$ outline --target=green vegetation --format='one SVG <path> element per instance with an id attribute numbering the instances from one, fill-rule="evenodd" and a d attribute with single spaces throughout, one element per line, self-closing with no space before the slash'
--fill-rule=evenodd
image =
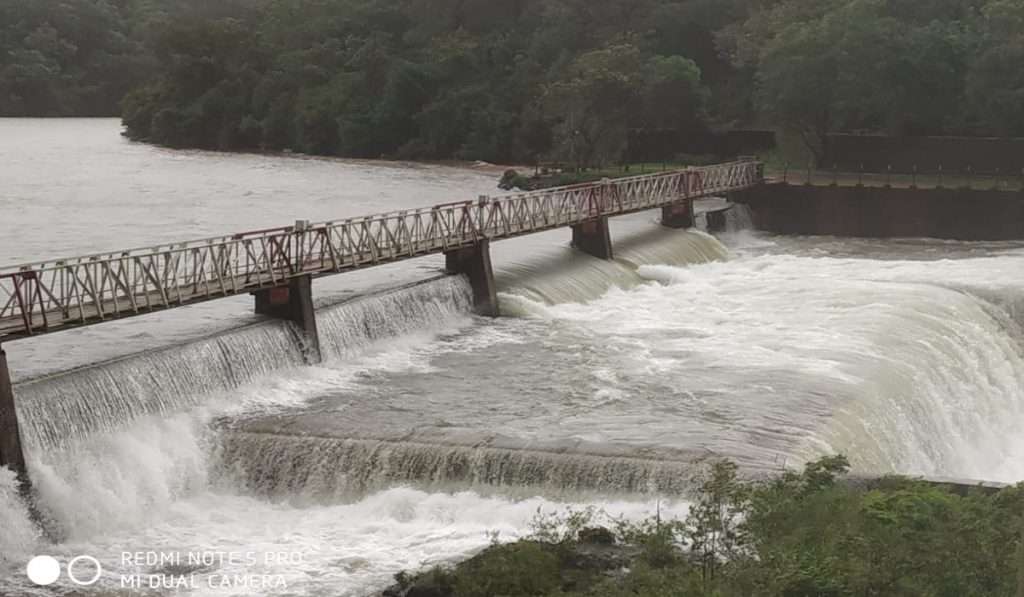
<path id="1" fill-rule="evenodd" d="M 818 159 L 824 154 L 828 132 L 858 130 L 881 131 L 893 134 L 961 134 L 1024 135 L 1023 79 L 1018 65 L 1024 43 L 1024 1 L 1007 0 L 967 3 L 954 0 L 789 0 L 772 3 L 744 22 L 730 26 L 718 36 L 735 63 L 752 71 L 755 80 L 754 103 L 767 119 L 800 134 L 806 145 Z"/>
<path id="2" fill-rule="evenodd" d="M 1016 597 L 1024 587 L 1024 542 L 1024 485 L 994 493 L 974 490 L 965 497 L 926 483 L 890 477 L 863 488 L 843 479 L 848 465 L 844 457 L 829 457 L 808 465 L 802 473 L 788 472 L 768 481 L 748 482 L 738 480 L 735 466 L 727 462 L 714 463 L 703 472 L 689 517 L 683 521 L 650 520 L 636 525 L 618 520 L 599 528 L 600 516 L 591 510 L 560 517 L 539 515 L 531 539 L 504 545 L 496 544 L 470 560 L 454 567 L 434 569 L 416 577 L 401 573 L 388 595 L 452 597 L 530 596 L 595 597 L 643 596 L 766 597 L 879 596 Z"/>
<path id="3" fill-rule="evenodd" d="M 236 4 L 223 0 L 209 4 L 204 0 L 177 0 L 170 2 L 159 0 L 3 0 L 0 4 L 0 116 L 115 116 L 120 114 L 120 102 L 127 92 L 145 82 L 160 64 L 151 43 L 166 26 L 186 15 L 214 19 L 244 14 L 241 0 Z"/>
<path id="4" fill-rule="evenodd" d="M 729 71 L 714 52 L 702 66 L 688 57 L 693 40 L 679 35 L 679 28 L 687 25 L 708 33 L 719 26 L 717 11 L 695 11 L 695 3 L 640 2 L 630 7 L 617 2 L 451 0 L 281 0 L 263 2 L 249 17 L 214 20 L 180 19 L 153 41 L 159 64 L 155 79 L 129 96 L 124 103 L 124 120 L 131 137 L 172 145 L 230 149 L 259 148 L 366 157 L 451 158 L 533 162 L 544 156 L 584 165 L 612 164 L 621 157 L 630 127 L 687 127 L 703 123 L 710 92 L 708 70 Z M 671 7 L 675 12 L 670 20 L 663 12 Z"/>
<path id="5" fill-rule="evenodd" d="M 7 0 L 0 4 L 0 115 L 114 114 L 127 89 L 122 115 L 130 137 L 173 146 L 230 149 L 267 149 L 366 157 L 453 158 L 529 164 L 550 160 L 575 168 L 602 168 L 626 160 L 628 130 L 677 131 L 680 137 L 712 127 L 753 126 L 780 128 L 797 136 L 812 156 L 824 156 L 829 131 L 874 131 L 902 134 L 1024 135 L 1024 0 L 680 0 L 73 0 Z"/>

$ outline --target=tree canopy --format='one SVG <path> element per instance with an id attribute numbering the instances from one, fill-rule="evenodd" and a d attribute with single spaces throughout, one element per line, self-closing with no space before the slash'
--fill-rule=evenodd
<path id="1" fill-rule="evenodd" d="M 124 120 L 131 137 L 177 146 L 279 149 L 363 157 L 450 158 L 532 162 L 544 156 L 582 165 L 610 164 L 621 156 L 630 127 L 683 128 L 705 126 L 711 93 L 702 71 L 724 69 L 701 13 L 678 13 L 676 23 L 663 20 L 659 11 L 674 3 L 651 0 L 618 1 L 530 0 L 497 3 L 481 0 L 430 2 L 423 0 L 270 0 L 245 18 L 235 16 L 217 21 L 180 20 L 151 41 L 160 66 L 154 79 L 128 96 L 124 104 Z M 678 28 L 687 24 L 705 33 L 704 65 L 685 55 L 693 41 L 677 39 Z"/>
<path id="2" fill-rule="evenodd" d="M 821 157 L 830 132 L 869 131 L 897 134 L 1024 135 L 1024 72 L 1017 66 L 1024 57 L 1024 0 L 767 0 L 190 0 L 8 0 L 0 5 L 0 115 L 93 115 L 121 113 L 130 137 L 173 146 L 221 149 L 270 149 L 364 157 L 446 158 L 528 162 L 545 159 L 596 167 L 621 159 L 629 130 L 698 131 L 716 127 L 750 126 L 793 130 Z"/>

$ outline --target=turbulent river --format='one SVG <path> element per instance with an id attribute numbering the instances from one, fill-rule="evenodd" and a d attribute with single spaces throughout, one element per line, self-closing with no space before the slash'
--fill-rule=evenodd
<path id="1" fill-rule="evenodd" d="M 364 595 L 386 586 L 394 573 L 463 557 L 491 541 L 522 536 L 537 513 L 590 505 L 627 517 L 685 514 L 685 485 L 696 460 L 725 455 L 753 472 L 793 467 L 825 453 L 845 452 L 860 473 L 897 472 L 1017 482 L 1024 478 L 1024 243 L 960 243 L 911 239 L 892 241 L 772 237 L 745 230 L 740 216 L 721 237 L 658 228 L 653 211 L 612 221 L 616 260 L 606 263 L 569 250 L 565 230 L 496 243 L 492 248 L 504 318 L 473 317 L 465 280 L 440 277 L 441 259 L 427 258 L 315 282 L 325 363 L 309 368 L 289 326 L 253 316 L 248 296 L 8 344 L 8 351 L 33 480 L 56 543 L 39 537 L 7 471 L 0 469 L 0 595 L 128 594 L 124 578 L 153 572 L 190 578 L 189 595 Z M 124 141 L 113 120 L 0 120 L 0 264 L 44 258 L 433 204 L 495 193 L 493 172 L 450 167 L 163 150 Z M 104 571 L 96 584 L 84 589 L 63 578 L 53 587 L 35 588 L 23 571 L 29 557 L 46 553 L 64 562 L 81 554 L 97 559 Z M 164 554 L 163 563 L 131 559 L 145 553 Z"/>

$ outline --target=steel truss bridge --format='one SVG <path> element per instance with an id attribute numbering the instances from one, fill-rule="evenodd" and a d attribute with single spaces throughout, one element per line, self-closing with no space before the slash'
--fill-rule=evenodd
<path id="1" fill-rule="evenodd" d="M 725 194 L 753 187 L 763 181 L 763 167 L 754 160 L 741 161 L 564 187 L 334 221 L 249 232 L 206 239 L 39 262 L 0 268 L 0 342 L 246 293 L 288 285 L 294 278 L 324 276 L 473 246 L 485 240 L 498 240 L 681 203 L 702 197 Z"/>

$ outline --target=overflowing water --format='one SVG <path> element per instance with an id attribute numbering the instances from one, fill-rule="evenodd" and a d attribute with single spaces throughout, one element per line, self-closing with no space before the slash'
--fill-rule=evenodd
<path id="1" fill-rule="evenodd" d="M 292 324 L 280 322 L 267 322 L 224 333 L 183 345 L 147 353 L 19 384 L 17 389 L 18 405 L 29 449 L 42 450 L 61 446 L 83 434 L 114 431 L 143 415 L 171 414 L 195 405 L 205 396 L 236 388 L 279 369 L 302 365 L 305 361 Z"/>
<path id="2" fill-rule="evenodd" d="M 255 319 L 243 298 L 8 345 L 38 510 L 56 543 L 48 543 L 17 496 L 13 473 L 0 469 L 0 595 L 168 594 L 161 589 L 132 590 L 137 573 L 188 578 L 187 595 L 363 595 L 385 586 L 397 571 L 463 558 L 497 537 L 504 541 L 526 534 L 537 511 L 595 504 L 617 515 L 685 514 L 685 494 L 696 463 L 707 458 L 730 457 L 746 471 L 777 470 L 837 451 L 848 454 L 856 469 L 1013 481 L 1024 479 L 1024 243 L 778 238 L 749 231 L 749 215 L 735 207 L 719 237 L 657 228 L 652 214 L 637 214 L 612 221 L 615 260 L 599 261 L 567 248 L 568 231 L 525 236 L 492 247 L 503 317 L 495 320 L 471 316 L 471 292 L 462 277 L 443 276 L 431 258 L 317 282 L 318 317 L 324 363 L 310 367 L 292 325 Z M 23 244 L 48 255 L 46 239 L 24 233 L 39 216 L 38 206 L 19 211 L 10 200 L 38 198 L 53 209 L 80 199 L 90 208 L 84 220 L 109 220 L 113 230 L 154 233 L 168 216 L 180 232 L 205 232 L 241 213 L 247 226 L 269 214 L 285 221 L 339 207 L 326 201 L 339 180 L 353 183 L 340 210 L 378 211 L 457 192 L 471 197 L 494 183 L 456 170 L 257 156 L 176 153 L 125 143 L 110 123 L 52 124 L 61 133 L 35 157 L 44 164 L 82 153 L 59 126 L 81 127 L 85 141 L 116 166 L 95 184 L 111 189 L 120 182 L 155 200 L 152 217 L 90 188 L 84 164 L 69 168 L 70 181 L 47 186 L 15 178 L 3 212 L 24 218 L 15 235 L 0 236 L 2 259 L 23 256 Z M 30 556 L 47 552 L 65 563 L 80 554 L 95 557 L 104 570 L 92 589 L 61 580 L 55 588 L 35 588 L 22 571 Z M 56 225 L 54 247 L 101 248 L 94 226 Z M 158 198 L 188 196 L 193 213 Z M 147 564 L 123 556 L 149 552 L 165 561 Z M 163 179 L 200 170 L 170 190 Z M 18 124 L 19 152 L 32 137 Z M 15 153 L 0 134 L 0 157 Z"/>
<path id="3" fill-rule="evenodd" d="M 629 289 L 643 283 L 644 279 L 638 273 L 638 268 L 645 264 L 663 264 L 675 266 L 726 259 L 727 249 L 711 236 L 696 232 L 681 235 L 678 231 L 647 226 L 639 233 L 615 240 L 615 260 L 581 259 L 579 255 L 559 245 L 550 246 L 540 250 L 534 249 L 528 257 L 511 257 L 503 262 L 496 275 L 496 282 L 500 288 L 506 289 L 502 297 L 502 312 L 507 315 L 522 315 L 523 299 L 548 305 L 595 300 L 605 294 L 610 288 Z M 495 253 L 497 257 L 504 257 L 499 246 Z"/>
<path id="4" fill-rule="evenodd" d="M 321 347 L 325 358 L 335 360 L 356 357 L 374 343 L 383 339 L 426 333 L 436 324 L 443 324 L 451 319 L 466 316 L 472 308 L 472 294 L 468 281 L 462 277 L 451 276 L 416 284 L 409 287 L 368 298 L 357 299 L 319 311 L 317 315 L 318 332 L 322 338 Z"/>
<path id="5" fill-rule="evenodd" d="M 468 442 L 465 437 L 406 437 L 387 439 L 350 439 L 245 431 L 225 434 L 219 456 L 228 468 L 236 467 L 242 485 L 258 495 L 325 501 L 341 500 L 396 484 L 414 482 L 417 486 L 449 489 L 453 487 L 498 488 L 518 494 L 520 488 L 543 489 L 550 493 L 572 493 L 601 492 L 614 494 L 647 493 L 659 495 L 682 495 L 691 483 L 693 454 L 633 452 L 602 445 L 589 446 L 578 442 L 549 444 L 477 437 Z"/>

